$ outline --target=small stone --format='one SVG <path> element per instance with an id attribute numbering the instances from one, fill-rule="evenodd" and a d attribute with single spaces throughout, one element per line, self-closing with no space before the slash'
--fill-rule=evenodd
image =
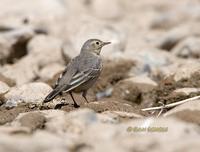
<path id="1" fill-rule="evenodd" d="M 141 93 L 145 93 L 150 91 L 157 87 L 157 83 L 152 80 L 149 78 L 145 76 L 136 76 L 138 77 L 133 77 L 125 79 L 116 84 L 113 91 L 113 96 L 116 97 L 129 101 L 133 103 L 139 103 L 141 102 L 140 95 L 141 97 Z"/>
<path id="2" fill-rule="evenodd" d="M 182 95 L 187 96 L 193 93 L 199 93 L 200 92 L 200 88 L 179 88 L 181 89 L 177 89 L 172 92 L 172 94 L 176 95 L 179 96 L 177 95 Z"/>
<path id="3" fill-rule="evenodd" d="M 8 86 L 13 87 L 15 84 L 16 86 L 16 82 L 12 79 L 13 78 L 7 77 L 1 73 L 0 74 L 0 81 L 5 82 Z"/>
<path id="4" fill-rule="evenodd" d="M 0 96 L 1 96 L 8 92 L 10 88 L 7 84 L 1 81 L 0 82 Z"/>
<path id="5" fill-rule="evenodd" d="M 143 92 L 148 92 L 157 87 L 157 83 L 148 77 L 144 76 L 135 76 L 137 77 L 133 77 L 123 80 L 124 81 L 128 83 L 130 83 L 135 86 L 140 90 Z"/>
<path id="6" fill-rule="evenodd" d="M 29 113 L 24 113 L 19 115 L 13 123 L 12 121 L 12 125 L 20 125 L 20 126 L 29 128 L 32 132 L 33 131 L 37 129 L 42 129 L 44 126 L 45 121 L 46 123 L 46 119 L 42 113 L 38 112 L 27 112 Z"/>
<path id="7" fill-rule="evenodd" d="M 108 88 L 103 91 L 97 93 L 96 96 L 97 100 L 98 100 L 105 97 L 110 97 L 112 95 L 113 89 L 114 88 Z"/>
<path id="8" fill-rule="evenodd" d="M 12 134 L 10 135 L 15 134 L 26 134 L 30 133 L 30 129 L 25 127 L 13 126 L 3 126 L 1 127 L 0 128 L 0 133 L 5 133 L 3 134 L 7 133 L 5 134 Z"/>

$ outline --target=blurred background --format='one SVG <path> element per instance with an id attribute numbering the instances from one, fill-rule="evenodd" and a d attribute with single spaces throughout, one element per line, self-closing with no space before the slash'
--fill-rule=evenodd
<path id="1" fill-rule="evenodd" d="M 82 45 L 88 38 L 97 38 L 106 41 L 110 41 L 113 43 L 102 50 L 102 56 L 106 63 L 102 76 L 96 88 L 93 89 L 95 94 L 100 92 L 97 96 L 98 98 L 111 96 L 113 90 L 112 86 L 125 78 L 136 76 L 145 76 L 157 82 L 171 74 L 175 74 L 176 81 L 182 79 L 184 70 L 188 72 L 188 67 L 192 72 L 199 67 L 198 59 L 200 55 L 199 23 L 200 17 L 200 5 L 198 0 L 177 0 L 175 3 L 167 0 L 151 0 L 147 1 L 139 0 L 134 1 L 130 0 L 76 0 L 72 1 L 66 0 L 36 0 L 32 1 L 26 0 L 1 0 L 0 6 L 1 10 L 0 15 L 0 61 L 1 65 L 0 72 L 4 80 L 10 80 L 10 86 L 17 86 L 31 82 L 37 81 L 41 81 L 53 86 L 58 76 L 64 69 L 69 60 L 78 55 Z M 136 99 L 131 97 L 122 97 L 131 101 Z M 118 95 L 119 90 L 113 94 Z M 193 68 L 189 67 L 192 63 Z M 138 79 L 142 81 L 143 77 Z M 184 67 L 182 71 L 180 67 Z M 126 94 L 119 97 L 126 96 Z"/>
<path id="2" fill-rule="evenodd" d="M 111 59 L 121 57 L 128 58 L 139 61 L 147 66 L 143 70 L 159 66 L 168 65 L 173 62 L 171 55 L 182 57 L 199 58 L 199 47 L 198 43 L 200 11 L 199 0 L 180 0 L 173 2 L 166 0 L 161 1 L 157 0 L 144 1 L 138 0 L 134 1 L 130 0 L 77 0 L 73 1 L 65 0 L 36 0 L 32 1 L 26 0 L 1 0 L 0 9 L 1 7 L 0 18 L 0 63 L 3 65 L 13 63 L 27 55 L 34 54 L 36 59 L 43 54 L 42 59 L 33 65 L 37 71 L 49 64 L 55 64 L 62 61 L 59 52 L 61 52 L 63 57 L 67 60 L 77 55 L 83 43 L 90 38 L 98 38 L 107 41 L 112 41 L 112 45 L 108 46 L 106 50 L 102 52 L 103 57 Z M 21 84 L 29 80 L 18 80 L 18 78 L 13 78 L 17 80 L 17 84 Z M 29 64 L 23 64 L 23 66 L 29 66 Z M 5 73 L 10 72 L 7 68 Z M 32 80 L 35 76 L 30 77 Z M 13 75 L 10 77 L 18 77 Z"/>

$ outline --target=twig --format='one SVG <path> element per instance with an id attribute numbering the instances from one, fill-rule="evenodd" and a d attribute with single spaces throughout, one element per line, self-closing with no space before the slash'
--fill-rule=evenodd
<path id="1" fill-rule="evenodd" d="M 155 107 L 146 108 L 140 110 L 144 111 L 148 111 L 161 109 L 165 108 L 169 108 L 174 107 L 178 105 L 182 104 L 186 102 L 195 100 L 200 98 L 200 95 L 198 96 L 193 97 L 183 100 L 173 103 L 165 105 L 165 107 L 161 106 Z"/>
<path id="2" fill-rule="evenodd" d="M 161 115 L 164 110 L 165 106 L 165 104 L 161 102 L 159 102 L 162 106 L 162 108 L 159 112 L 157 116 L 157 118 Z"/>

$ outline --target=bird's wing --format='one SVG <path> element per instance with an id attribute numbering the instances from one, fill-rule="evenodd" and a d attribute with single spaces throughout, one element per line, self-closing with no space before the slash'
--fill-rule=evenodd
<path id="1" fill-rule="evenodd" d="M 53 90 L 44 100 L 44 102 L 48 102 L 54 98 L 59 94 L 62 92 L 68 92 L 74 89 L 82 84 L 87 82 L 88 81 L 98 77 L 100 73 L 101 69 L 102 68 L 95 68 L 98 66 L 92 62 L 85 62 L 88 63 L 86 64 L 85 64 L 85 63 L 84 60 L 81 61 L 80 56 L 75 57 L 77 58 L 72 59 L 72 60 L 67 66 L 63 73 L 59 77 Z M 82 66 L 84 65 L 88 66 Z M 84 63 L 84 64 L 80 64 L 83 63 Z"/>
<path id="2" fill-rule="evenodd" d="M 66 68 L 60 76 L 57 81 L 55 85 L 53 90 L 47 95 L 43 102 L 48 102 L 55 98 L 58 94 L 65 90 L 66 85 L 67 85 L 75 74 L 77 70 L 76 67 L 73 66 L 73 62 L 71 62 Z"/>
<path id="3" fill-rule="evenodd" d="M 58 78 L 54 87 L 54 89 L 58 88 L 62 88 L 64 84 L 68 84 L 71 79 L 72 79 L 73 75 L 77 72 L 77 68 L 75 66 L 75 59 L 72 59 L 72 60 L 67 66 L 64 71 L 60 74 L 59 78 Z"/>
<path id="4" fill-rule="evenodd" d="M 75 73 L 72 78 L 68 84 L 67 83 L 65 89 L 64 87 L 64 92 L 67 92 L 74 89 L 75 88 L 88 81 L 95 78 L 99 75 L 100 69 L 90 68 L 88 69 L 87 69 L 83 71 Z"/>

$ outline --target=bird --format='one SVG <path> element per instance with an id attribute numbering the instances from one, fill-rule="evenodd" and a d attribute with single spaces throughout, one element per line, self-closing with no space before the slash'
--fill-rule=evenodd
<path id="1" fill-rule="evenodd" d="M 59 77 L 52 91 L 47 95 L 43 101 L 43 103 L 45 103 L 49 102 L 55 98 L 56 96 L 61 95 L 64 93 L 69 93 L 74 103 L 74 107 L 80 107 L 76 102 L 74 98 L 72 93 L 82 93 L 82 96 L 88 104 L 88 100 L 86 96 L 87 94 L 88 89 L 90 89 L 95 83 L 100 75 L 100 74 L 102 70 L 102 59 L 100 55 L 102 48 L 103 47 L 111 43 L 112 42 L 104 42 L 98 39 L 89 39 L 84 43 L 78 56 L 77 56 L 70 61 L 63 72 Z"/>

